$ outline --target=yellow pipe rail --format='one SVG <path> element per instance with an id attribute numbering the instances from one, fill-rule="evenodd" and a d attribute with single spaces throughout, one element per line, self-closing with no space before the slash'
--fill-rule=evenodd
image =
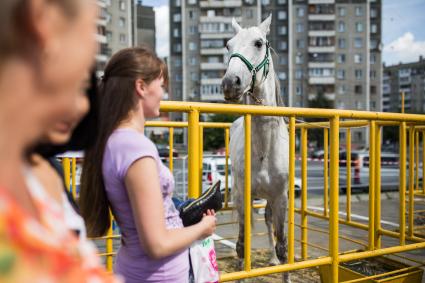
<path id="1" fill-rule="evenodd" d="M 224 136 L 225 142 L 225 191 L 224 198 L 225 208 L 227 208 L 228 207 L 229 195 L 228 178 L 229 166 L 228 162 L 229 158 L 229 146 L 230 132 L 229 128 L 225 128 L 225 138 Z"/>
<path id="2" fill-rule="evenodd" d="M 301 257 L 303 260 L 307 260 L 307 241 L 308 233 L 307 228 L 308 222 L 307 215 L 305 212 L 307 208 L 307 129 L 302 127 L 301 132 L 301 177 L 302 181 L 301 190 Z"/>
<path id="3" fill-rule="evenodd" d="M 331 261 L 332 283 L 338 283 L 339 247 L 338 236 L 339 232 L 338 223 L 338 217 L 339 205 L 338 201 L 339 191 L 339 124 L 339 116 L 334 116 L 331 120 L 330 137 L 331 135 L 330 156 L 330 220 L 329 222 L 330 226 L 330 230 L 329 245 L 330 249 L 329 256 L 331 257 Z"/>
<path id="4" fill-rule="evenodd" d="M 346 219 L 347 221 L 351 221 L 351 130 L 349 127 L 346 132 L 346 181 Z"/>
<path id="5" fill-rule="evenodd" d="M 169 168 L 172 173 L 173 171 L 173 151 L 174 139 L 173 141 L 174 135 L 174 129 L 173 127 L 169 127 Z"/>
<path id="6" fill-rule="evenodd" d="M 405 245 L 405 199 L 406 179 L 406 175 L 405 171 L 406 165 L 406 122 L 402 122 L 400 126 L 399 137 L 400 150 L 399 155 L 399 167 L 400 171 L 399 188 L 399 217 L 400 245 Z"/>
<path id="7" fill-rule="evenodd" d="M 375 158 L 375 148 L 376 144 L 375 143 L 376 125 L 375 121 L 370 121 L 370 130 L 369 135 L 370 133 L 369 148 L 369 227 L 372 229 L 369 229 L 369 250 L 375 250 L 375 228 L 375 212 L 375 167 L 376 163 Z"/>
<path id="8" fill-rule="evenodd" d="M 188 198 L 199 198 L 199 186 L 200 182 L 199 173 L 199 140 L 198 142 L 199 136 L 199 113 L 198 109 L 192 109 L 189 113 L 189 126 L 188 124 L 189 129 L 188 148 L 190 149 L 188 153 Z"/>
<path id="9" fill-rule="evenodd" d="M 381 247 L 381 235 L 379 232 L 381 229 L 381 127 L 376 125 L 375 140 L 375 165 L 374 167 L 376 174 L 372 172 L 373 175 L 375 175 L 375 215 L 374 230 L 378 232 L 375 235 L 374 244 L 375 248 L 380 249 Z"/>
<path id="10" fill-rule="evenodd" d="M 70 176 L 71 172 L 70 167 L 70 158 L 66 157 L 65 156 L 62 160 L 62 164 L 64 175 L 64 182 L 67 190 L 70 191 Z"/>
<path id="11" fill-rule="evenodd" d="M 328 217 L 329 209 L 329 171 L 328 167 L 329 147 L 329 131 L 326 127 L 324 130 L 324 169 L 323 167 L 324 173 L 324 185 L 323 183 L 324 189 L 324 215 Z"/>
<path id="12" fill-rule="evenodd" d="M 289 124 L 289 195 L 288 218 L 288 263 L 290 264 L 294 263 L 294 225 L 295 221 L 294 214 L 295 203 L 294 196 L 295 198 L 294 191 L 295 165 L 295 117 L 290 117 Z"/>
<path id="13" fill-rule="evenodd" d="M 408 234 L 411 238 L 413 235 L 413 217 L 414 199 L 413 201 L 414 195 L 414 162 L 414 145 L 415 141 L 414 137 L 415 137 L 414 127 L 411 126 L 409 129 L 409 181 L 408 202 Z"/>
<path id="14" fill-rule="evenodd" d="M 245 184 L 244 193 L 244 242 L 244 270 L 247 272 L 251 270 L 251 115 L 247 113 L 244 117 L 245 135 L 245 179 L 244 186 Z"/>

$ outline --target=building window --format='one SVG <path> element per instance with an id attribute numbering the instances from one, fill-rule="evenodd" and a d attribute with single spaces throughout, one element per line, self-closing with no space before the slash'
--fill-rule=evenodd
<path id="1" fill-rule="evenodd" d="M 346 90 L 346 86 L 344 85 L 340 85 L 338 88 L 338 93 L 342 95 L 345 94 Z"/>
<path id="2" fill-rule="evenodd" d="M 278 78 L 281 80 L 286 80 L 286 72 L 279 72 L 278 74 Z"/>
<path id="3" fill-rule="evenodd" d="M 298 96 L 302 95 L 302 87 L 299 85 L 297 85 L 296 88 L 296 95 L 300 95 Z"/>
<path id="4" fill-rule="evenodd" d="M 376 109 L 376 101 L 371 101 L 371 105 L 370 103 L 371 106 L 371 109 Z"/>
<path id="5" fill-rule="evenodd" d="M 357 80 L 361 80 L 362 78 L 362 70 L 360 69 L 356 69 L 355 72 L 355 77 Z"/>
<path id="6" fill-rule="evenodd" d="M 345 104 L 344 101 L 338 101 L 338 103 L 337 108 L 340 109 L 344 109 L 345 108 Z"/>
<path id="7" fill-rule="evenodd" d="M 345 63 L 346 61 L 346 55 L 344 54 L 338 54 L 337 57 L 337 62 L 341 64 Z"/>
<path id="8" fill-rule="evenodd" d="M 287 63 L 287 56 L 283 55 L 281 56 L 279 56 L 279 64 L 282 65 L 286 65 Z"/>
<path id="9" fill-rule="evenodd" d="M 198 27 L 196 26 L 190 26 L 189 29 L 189 34 L 193 35 L 198 33 Z"/>
<path id="10" fill-rule="evenodd" d="M 176 22 L 180 22 L 181 20 L 181 14 L 177 13 L 179 14 L 174 14 L 173 17 L 173 21 Z"/>
<path id="11" fill-rule="evenodd" d="M 180 67 L 182 64 L 181 58 L 176 58 L 174 62 L 174 66 L 176 67 Z"/>
<path id="12" fill-rule="evenodd" d="M 297 16 L 299 17 L 303 17 L 305 13 L 305 12 L 304 8 L 297 8 Z"/>
<path id="13" fill-rule="evenodd" d="M 363 14 L 363 7 L 357 6 L 355 9 L 355 15 L 358 16 L 362 16 Z"/>
<path id="14" fill-rule="evenodd" d="M 378 29 L 378 28 L 377 24 L 372 24 L 371 27 L 371 33 L 377 33 Z"/>
<path id="15" fill-rule="evenodd" d="M 175 37 L 179 37 L 180 36 L 179 33 L 179 29 L 178 28 L 174 28 L 173 32 L 173 36 Z"/>
<path id="16" fill-rule="evenodd" d="M 121 44 L 126 44 L 127 43 L 126 40 L 126 35 L 124 34 L 120 34 L 119 36 L 119 40 Z"/>
<path id="17" fill-rule="evenodd" d="M 372 79 L 376 79 L 377 74 L 376 70 L 371 70 L 370 73 L 370 78 Z"/>
<path id="18" fill-rule="evenodd" d="M 198 73 L 196 72 L 191 72 L 190 77 L 191 75 L 191 80 L 194 81 L 198 81 Z"/>
<path id="19" fill-rule="evenodd" d="M 287 16 L 287 15 L 286 11 L 279 11 L 278 14 L 278 20 L 285 20 Z"/>
<path id="20" fill-rule="evenodd" d="M 356 103 L 356 109 L 358 110 L 362 109 L 362 102 L 360 101 L 356 101 L 355 105 Z"/>
<path id="21" fill-rule="evenodd" d="M 296 65 L 297 64 L 303 64 L 303 56 L 301 55 L 297 55 L 295 58 Z"/>
<path id="22" fill-rule="evenodd" d="M 370 87 L 370 93 L 372 94 L 376 94 L 377 92 L 377 87 L 373 85 L 371 86 Z"/>
<path id="23" fill-rule="evenodd" d="M 341 80 L 344 80 L 345 78 L 345 70 L 339 69 L 341 70 L 337 70 L 337 78 Z"/>
<path id="24" fill-rule="evenodd" d="M 270 0 L 261 0 L 262 5 L 269 5 L 270 4 Z"/>
<path id="25" fill-rule="evenodd" d="M 286 0 L 278 0 L 277 3 L 280 4 L 286 4 Z"/>
<path id="26" fill-rule="evenodd" d="M 189 62 L 189 64 L 193 66 L 197 64 L 197 59 L 194 57 L 190 57 Z"/>
<path id="27" fill-rule="evenodd" d="M 278 31 L 279 35 L 286 35 L 287 33 L 287 27 L 285 26 L 280 26 L 279 28 L 278 26 Z"/>
<path id="28" fill-rule="evenodd" d="M 278 46 L 279 50 L 286 50 L 287 48 L 287 42 L 285 41 L 279 41 L 279 42 Z"/>
<path id="29" fill-rule="evenodd" d="M 303 75 L 303 74 L 302 70 L 296 70 L 295 73 L 295 78 L 298 79 L 302 79 Z"/>
<path id="30" fill-rule="evenodd" d="M 343 7 L 339 7 L 338 10 L 338 15 L 341 16 L 345 16 L 346 14 L 346 9 Z"/>
<path id="31" fill-rule="evenodd" d="M 339 40 L 338 38 L 338 47 L 341 49 L 345 49 L 346 47 L 346 40 L 344 38 L 340 38 Z"/>
<path id="32" fill-rule="evenodd" d="M 357 63 L 358 64 L 362 62 L 362 54 L 355 54 L 354 57 L 354 63 Z"/>
<path id="33" fill-rule="evenodd" d="M 177 52 L 181 52 L 182 51 L 182 47 L 180 43 L 178 43 L 174 45 L 174 51 Z"/>
<path id="34" fill-rule="evenodd" d="M 176 7 L 180 7 L 181 5 L 181 0 L 175 0 L 175 5 Z"/>
<path id="35" fill-rule="evenodd" d="M 194 42 L 189 42 L 189 50 L 192 51 L 196 51 L 197 49 L 197 44 Z"/>
<path id="36" fill-rule="evenodd" d="M 345 23 L 343 21 L 339 21 L 338 26 L 338 31 L 340 32 L 344 32 L 345 30 Z"/>
<path id="37" fill-rule="evenodd" d="M 188 0 L 188 4 L 194 5 L 197 4 L 197 0 Z"/>
<path id="38" fill-rule="evenodd" d="M 298 39 L 297 41 L 296 39 L 296 44 L 297 48 L 302 48 L 300 49 L 305 48 L 305 41 L 303 40 Z"/>
<path id="39" fill-rule="evenodd" d="M 376 62 L 376 54 L 371 54 L 370 57 L 370 62 L 371 64 L 375 64 Z"/>
<path id="40" fill-rule="evenodd" d="M 252 17 L 253 19 L 254 15 L 253 10 L 249 9 L 247 10 L 246 11 L 246 17 L 251 19 Z"/>
<path id="41" fill-rule="evenodd" d="M 296 30 L 298 33 L 302 33 L 304 30 L 304 25 L 302 23 L 298 23 L 297 25 L 296 23 Z"/>
<path id="42" fill-rule="evenodd" d="M 371 8 L 370 11 L 370 17 L 372 18 L 376 18 L 377 16 L 377 9 L 375 8 Z"/>
<path id="43" fill-rule="evenodd" d="M 126 5 L 125 1 L 119 1 L 119 7 L 121 11 L 125 11 L 126 9 Z"/>
<path id="44" fill-rule="evenodd" d="M 125 25 L 125 18 L 124 17 L 120 17 L 118 22 L 119 26 L 120 27 L 124 27 Z"/>
<path id="45" fill-rule="evenodd" d="M 363 32 L 363 23 L 359 22 L 358 21 L 355 25 L 356 32 Z"/>
<path id="46" fill-rule="evenodd" d="M 354 47 L 357 48 L 362 48 L 363 46 L 363 42 L 362 38 L 355 38 L 354 41 Z"/>
<path id="47" fill-rule="evenodd" d="M 355 85 L 355 93 L 358 94 L 362 94 L 362 86 L 360 85 Z"/>

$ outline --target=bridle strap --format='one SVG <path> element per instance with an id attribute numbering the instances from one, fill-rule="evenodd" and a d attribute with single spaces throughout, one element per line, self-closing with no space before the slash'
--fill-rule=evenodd
<path id="1" fill-rule="evenodd" d="M 251 82 L 250 89 L 245 93 L 250 96 L 251 96 L 256 104 L 262 104 L 263 100 L 257 97 L 253 94 L 255 86 L 257 72 L 263 69 L 263 77 L 264 81 L 266 79 L 269 72 L 269 67 L 270 63 L 269 52 L 270 45 L 268 41 L 266 41 L 266 53 L 264 58 L 255 68 L 254 66 L 249 60 L 245 58 L 242 54 L 238 53 L 234 53 L 230 56 L 229 63 L 231 59 L 235 57 L 241 59 L 242 62 L 246 65 L 248 69 L 251 73 Z"/>

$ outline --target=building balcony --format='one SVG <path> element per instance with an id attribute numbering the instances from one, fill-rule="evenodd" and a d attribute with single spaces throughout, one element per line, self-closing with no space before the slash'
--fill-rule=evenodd
<path id="1" fill-rule="evenodd" d="M 201 33 L 200 38 L 203 39 L 229 39 L 233 37 L 234 35 L 234 33 L 225 32 L 221 33 L 217 33 L 219 32 L 215 33 Z"/>
<path id="2" fill-rule="evenodd" d="M 232 17 L 218 16 L 201 16 L 200 19 L 200 23 L 232 23 Z M 243 18 L 239 17 L 235 17 L 235 18 L 237 22 L 241 22 Z"/>
<path id="3" fill-rule="evenodd" d="M 200 1 L 200 7 L 203 8 L 217 8 L 236 7 L 241 7 L 242 5 L 242 0 L 232 0 L 220 1 L 212 0 L 209 0 L 205 1 Z"/>
<path id="4" fill-rule="evenodd" d="M 102 43 L 106 44 L 107 42 L 107 37 L 104 35 L 99 34 L 95 34 L 96 42 L 101 43 Z"/>
<path id="5" fill-rule="evenodd" d="M 200 52 L 202 56 L 203 55 L 222 55 L 227 53 L 227 52 L 226 48 L 201 48 Z"/>
<path id="6" fill-rule="evenodd" d="M 108 58 L 108 56 L 103 54 L 96 54 L 96 56 L 95 57 L 97 62 L 107 62 Z"/>
<path id="7" fill-rule="evenodd" d="M 201 84 L 204 85 L 221 85 L 222 81 L 222 78 L 204 78 L 202 79 L 201 80 Z"/>
<path id="8" fill-rule="evenodd" d="M 334 53 L 335 51 L 335 46 L 309 46 L 308 48 L 308 52 L 313 53 Z"/>
<path id="9" fill-rule="evenodd" d="M 226 68 L 226 64 L 222 63 L 201 63 L 201 70 L 225 70 Z M 221 82 L 220 83 L 221 85 Z"/>
<path id="10" fill-rule="evenodd" d="M 333 14 L 309 14 L 308 19 L 311 21 L 335 21 L 335 15 Z"/>
<path id="11" fill-rule="evenodd" d="M 335 99 L 335 93 L 325 93 L 325 98 L 331 101 L 334 101 Z M 317 98 L 317 94 L 316 93 L 312 93 L 308 95 L 308 100 L 313 100 Z"/>
<path id="12" fill-rule="evenodd" d="M 106 26 L 108 22 L 108 19 L 106 18 L 97 18 L 96 20 L 96 24 L 100 26 Z"/>
<path id="13" fill-rule="evenodd" d="M 335 30 L 311 30 L 308 32 L 308 36 L 313 37 L 332 37 L 336 35 L 336 34 Z"/>
<path id="14" fill-rule="evenodd" d="M 331 76 L 333 77 L 310 77 L 309 80 L 309 84 L 314 85 L 316 84 L 321 85 L 335 84 L 335 77 Z"/>
<path id="15" fill-rule="evenodd" d="M 335 0 L 308 0 L 308 4 L 335 4 Z"/>
<path id="16" fill-rule="evenodd" d="M 308 65 L 309 68 L 327 68 L 334 69 L 335 67 L 335 62 L 309 62 Z"/>
<path id="17" fill-rule="evenodd" d="M 200 98 L 202 102 L 224 102 L 224 95 L 220 93 L 218 94 L 202 94 L 202 92 Z"/>
<path id="18" fill-rule="evenodd" d="M 389 102 L 390 101 L 390 97 L 388 96 L 383 96 L 382 98 L 382 102 Z"/>

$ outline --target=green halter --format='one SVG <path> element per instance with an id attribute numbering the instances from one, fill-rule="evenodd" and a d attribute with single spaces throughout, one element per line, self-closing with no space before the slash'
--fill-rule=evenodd
<path id="1" fill-rule="evenodd" d="M 269 58 L 269 51 L 270 45 L 268 41 L 266 41 L 266 51 L 264 59 L 263 59 L 255 68 L 253 64 L 241 54 L 237 53 L 234 53 L 230 56 L 229 63 L 232 58 L 236 57 L 242 60 L 242 62 L 246 65 L 252 76 L 250 88 L 247 92 L 247 94 L 253 98 L 256 104 L 262 104 L 263 100 L 253 95 L 256 79 L 256 75 L 263 67 L 263 78 L 266 79 L 269 72 L 270 59 Z"/>

